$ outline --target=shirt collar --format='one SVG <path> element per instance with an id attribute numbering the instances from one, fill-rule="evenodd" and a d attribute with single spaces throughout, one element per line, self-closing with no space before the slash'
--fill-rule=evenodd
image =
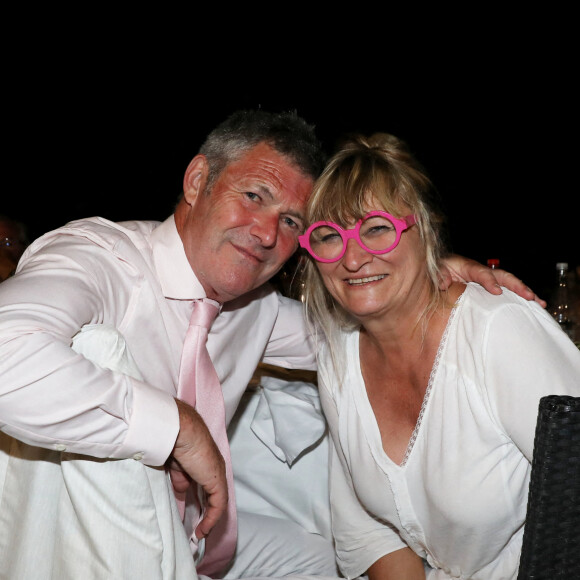
<path id="1" fill-rule="evenodd" d="M 205 290 L 195 275 L 186 256 L 182 241 L 178 233 L 173 215 L 172 215 L 155 229 L 150 236 L 150 241 L 153 253 L 154 263 L 165 298 L 185 300 L 201 299 L 206 297 Z"/>

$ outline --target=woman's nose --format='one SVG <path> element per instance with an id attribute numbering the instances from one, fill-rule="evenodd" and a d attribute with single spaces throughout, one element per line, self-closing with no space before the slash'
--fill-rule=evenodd
<path id="1" fill-rule="evenodd" d="M 352 238 L 347 241 L 345 252 L 342 258 L 343 265 L 350 271 L 356 271 L 371 260 L 372 260 L 372 254 L 371 254 L 361 247 L 357 240 Z"/>

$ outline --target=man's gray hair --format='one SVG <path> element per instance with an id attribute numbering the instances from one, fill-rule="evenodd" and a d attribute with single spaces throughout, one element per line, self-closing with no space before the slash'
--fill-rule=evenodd
<path id="1" fill-rule="evenodd" d="M 324 168 L 325 158 L 321 144 L 315 135 L 314 126 L 309 124 L 295 112 L 287 112 L 273 113 L 262 110 L 242 110 L 234 113 L 212 131 L 201 146 L 199 153 L 205 155 L 209 163 L 208 191 L 228 164 L 238 159 L 242 154 L 260 143 L 265 142 L 295 165 L 303 174 L 315 180 Z"/>

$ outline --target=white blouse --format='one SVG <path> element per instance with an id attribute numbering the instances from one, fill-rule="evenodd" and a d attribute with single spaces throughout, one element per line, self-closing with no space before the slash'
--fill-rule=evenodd
<path id="1" fill-rule="evenodd" d="M 334 444 L 331 472 L 331 503 L 333 528 L 340 568 L 347 578 L 357 577 L 382 556 L 407 545 L 428 562 L 428 579 L 457 578 L 479 580 L 516 579 L 519 562 L 539 401 L 542 396 L 554 394 L 580 395 L 580 352 L 544 309 L 504 289 L 501 297 L 489 294 L 478 285 L 468 284 L 449 320 L 434 364 L 419 420 L 402 465 L 397 465 L 384 452 L 378 425 L 368 399 L 360 368 L 358 331 L 343 334 L 346 368 L 342 388 L 332 367 L 327 349 L 322 347 L 319 362 L 320 394 Z"/>

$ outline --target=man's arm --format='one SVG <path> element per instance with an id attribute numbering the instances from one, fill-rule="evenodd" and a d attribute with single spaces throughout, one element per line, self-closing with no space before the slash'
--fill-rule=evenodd
<path id="1" fill-rule="evenodd" d="M 178 413 L 170 388 L 163 389 L 134 377 L 99 366 L 75 351 L 71 344 L 81 328 L 93 324 L 118 325 L 139 286 L 138 272 L 130 268 L 126 269 L 126 283 L 122 284 L 109 272 L 124 262 L 86 239 L 54 234 L 54 239 L 37 241 L 39 247 L 20 264 L 18 273 L 0 285 L 0 430 L 29 445 L 104 458 L 126 459 L 132 457 L 152 466 L 163 465 L 172 450 L 179 430 Z M 143 308 L 154 308 L 153 301 L 148 301 Z"/>
<path id="2" fill-rule="evenodd" d="M 172 463 L 171 467 L 173 488 L 178 492 L 185 492 L 189 486 L 192 480 L 198 483 L 204 490 L 206 497 L 205 513 L 202 520 L 196 528 L 196 534 L 198 538 L 205 537 L 217 522 L 225 510 L 228 502 L 228 494 L 224 460 L 217 446 L 213 440 L 204 422 L 194 408 L 176 398 L 179 415 L 180 426 L 178 436 L 173 450 L 172 457 L 177 464 Z"/>
<path id="3" fill-rule="evenodd" d="M 278 312 L 275 325 L 270 337 L 263 359 L 264 363 L 275 366 L 289 369 L 316 370 L 316 349 L 307 329 L 303 313 L 303 304 L 298 301 L 278 294 Z"/>
<path id="4" fill-rule="evenodd" d="M 474 260 L 457 255 L 453 255 L 446 258 L 443 263 L 445 267 L 441 273 L 441 287 L 446 288 L 450 285 L 452 281 L 469 282 L 475 282 L 481 285 L 489 292 L 493 294 L 502 294 L 501 286 L 505 287 L 526 299 L 535 301 L 545 308 L 547 304 L 544 300 L 540 298 L 516 276 L 506 271 L 499 269 L 491 269 Z"/>

